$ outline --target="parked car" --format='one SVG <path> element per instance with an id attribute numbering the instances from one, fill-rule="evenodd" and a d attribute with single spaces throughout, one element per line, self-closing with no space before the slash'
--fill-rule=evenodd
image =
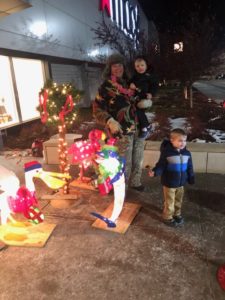
<path id="1" fill-rule="evenodd" d="M 225 74 L 223 73 L 219 73 L 221 74 L 216 75 L 215 79 L 225 79 Z"/>

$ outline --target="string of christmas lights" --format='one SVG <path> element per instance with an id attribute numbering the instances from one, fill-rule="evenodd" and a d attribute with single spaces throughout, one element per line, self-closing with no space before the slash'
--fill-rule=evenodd
<path id="1" fill-rule="evenodd" d="M 67 129 L 71 127 L 75 120 L 77 114 L 76 109 L 76 105 L 79 101 L 81 97 L 82 92 L 77 89 L 70 83 L 66 84 L 58 84 L 51 81 L 47 81 L 40 93 L 39 103 L 38 110 L 40 111 L 41 117 L 42 122 L 46 124 L 47 126 L 58 127 L 59 138 L 58 141 L 58 152 L 59 156 L 60 170 L 66 176 L 62 179 L 66 182 L 63 188 L 63 194 L 69 194 L 69 184 L 68 177 L 70 166 L 68 160 L 68 154 L 66 138 L 66 133 Z"/>

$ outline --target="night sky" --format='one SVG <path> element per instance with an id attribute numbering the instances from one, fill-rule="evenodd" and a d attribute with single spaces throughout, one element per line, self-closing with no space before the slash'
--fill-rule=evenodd
<path id="1" fill-rule="evenodd" d="M 198 10 L 197 6 L 199 6 L 199 10 L 203 16 L 205 14 L 211 15 L 215 15 L 217 21 L 221 26 L 225 28 L 225 0 L 138 0 L 148 18 L 151 20 L 153 20 L 158 30 L 162 31 L 170 29 L 175 30 L 173 29 L 179 28 L 180 25 L 185 22 L 185 20 L 191 11 L 192 12 Z"/>

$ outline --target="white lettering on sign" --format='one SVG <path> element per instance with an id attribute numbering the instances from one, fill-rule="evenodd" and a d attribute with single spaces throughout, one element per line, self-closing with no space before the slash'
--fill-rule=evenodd
<path id="1" fill-rule="evenodd" d="M 106 10 L 108 16 L 111 17 L 111 20 L 116 23 L 119 28 L 128 36 L 136 41 L 137 39 L 137 34 L 139 31 L 139 9 L 137 5 L 132 5 L 129 0 L 101 0 L 100 3 L 100 10 L 102 11 Z"/>

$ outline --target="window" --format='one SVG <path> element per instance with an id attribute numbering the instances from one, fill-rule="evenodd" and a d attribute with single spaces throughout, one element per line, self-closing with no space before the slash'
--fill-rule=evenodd
<path id="1" fill-rule="evenodd" d="M 16 107 L 15 96 L 13 88 L 12 78 L 11 75 L 9 58 L 5 56 L 0 56 L 0 71 L 1 69 L 0 76 L 0 128 L 1 128 L 18 123 L 19 119 L 18 120 L 18 115 Z"/>
<path id="2" fill-rule="evenodd" d="M 39 103 L 39 93 L 44 84 L 43 70 L 42 66 L 42 62 L 38 60 L 26 59 L 17 58 L 13 58 L 13 64 L 15 75 L 17 89 L 22 118 L 22 121 L 28 121 L 32 119 L 40 116 L 39 112 L 36 109 Z"/>
<path id="3" fill-rule="evenodd" d="M 45 79 L 42 61 L 33 59 L 16 58 L 12 58 L 5 56 L 0 56 L 0 129 L 5 128 L 40 117 L 39 113 L 36 109 L 39 103 L 39 90 L 43 87 Z"/>

